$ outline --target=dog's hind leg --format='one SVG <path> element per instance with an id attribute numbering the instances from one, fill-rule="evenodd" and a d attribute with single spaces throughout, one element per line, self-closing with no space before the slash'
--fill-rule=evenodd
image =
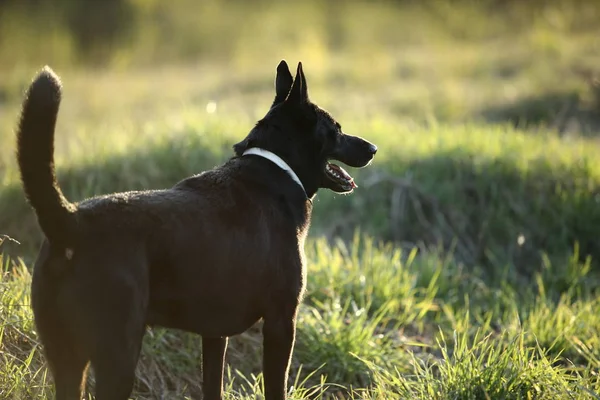
<path id="1" fill-rule="evenodd" d="M 134 386 L 136 365 L 140 354 L 146 323 L 146 314 L 148 303 L 148 290 L 146 268 L 134 252 L 117 254 L 113 251 L 110 256 L 121 260 L 117 263 L 112 262 L 109 267 L 104 266 L 110 264 L 102 258 L 97 262 L 90 261 L 86 278 L 93 284 L 85 285 L 87 292 L 85 298 L 85 326 L 86 346 L 90 352 L 90 360 L 95 378 L 95 394 L 97 400 L 128 400 Z M 101 271 L 96 274 L 88 272 Z"/>
<path id="2" fill-rule="evenodd" d="M 57 314 L 42 315 L 37 314 L 36 322 L 36 326 L 40 340 L 43 345 L 43 352 L 48 364 L 49 369 L 55 385 L 55 396 L 56 400 L 81 400 L 84 390 L 86 378 L 86 371 L 89 360 L 86 356 L 84 350 L 72 335 L 65 323 L 61 318 L 53 319 Z M 49 306 L 54 306 L 53 301 Z M 39 308 L 35 309 L 39 312 Z"/>
<path id="3" fill-rule="evenodd" d="M 58 368 L 52 368 L 55 383 L 56 393 L 56 400 L 81 400 L 85 387 L 85 377 L 88 363 L 86 361 L 79 359 L 73 359 L 68 364 L 64 363 Z"/>
<path id="4" fill-rule="evenodd" d="M 58 262 L 51 258 L 49 244 L 46 240 L 42 246 L 39 257 L 34 267 L 32 282 L 32 294 L 31 298 L 37 334 L 43 346 L 43 350 L 55 387 L 55 399 L 60 400 L 80 400 L 83 395 L 85 384 L 87 367 L 89 360 L 89 356 L 75 328 L 80 325 L 73 307 L 68 307 L 76 304 L 70 296 L 70 286 L 65 281 L 64 276 L 56 276 L 50 268 Z"/>
<path id="5" fill-rule="evenodd" d="M 203 380 L 203 400 L 221 400 L 223 392 L 223 378 L 225 355 L 228 339 L 227 337 L 212 338 L 206 337 L 202 337 L 202 358 Z"/>
<path id="6" fill-rule="evenodd" d="M 118 310 L 113 310 L 116 315 L 99 330 L 99 334 L 96 338 L 95 351 L 91 359 L 91 365 L 94 371 L 96 383 L 95 392 L 97 400 L 128 400 L 134 386 L 136 365 L 140 354 L 145 328 L 143 322 L 124 318 L 129 313 Z"/>
<path id="7" fill-rule="evenodd" d="M 94 351 L 91 358 L 91 365 L 94 371 L 96 383 L 95 392 L 97 400 L 128 400 L 133 389 L 135 378 L 135 371 L 141 349 L 143 337 L 145 332 L 145 308 L 137 307 L 125 296 L 119 296 L 118 290 L 115 298 L 124 300 L 122 305 L 106 304 L 103 311 L 95 324 Z M 114 287 L 111 294 L 115 295 Z"/>
<path id="8" fill-rule="evenodd" d="M 55 396 L 56 400 L 81 400 L 84 390 L 88 361 L 74 350 L 72 346 L 66 342 L 64 336 L 61 343 L 52 342 L 48 342 L 44 350 L 55 385 Z"/>
<path id="9" fill-rule="evenodd" d="M 115 346 L 111 348 L 107 347 L 104 355 L 91 361 L 94 369 L 96 381 L 96 389 L 95 391 L 97 400 L 128 400 L 134 387 L 135 375 L 135 370 L 141 346 L 141 338 L 138 345 L 133 345 L 137 348 L 125 348 L 125 346 Z"/>
<path id="10" fill-rule="evenodd" d="M 286 400 L 287 381 L 292 351 L 295 339 L 295 313 L 285 317 L 281 316 L 266 317 L 264 321 L 263 330 L 263 344 L 264 348 L 263 359 L 263 363 L 265 391 L 265 396 L 266 400 Z"/>

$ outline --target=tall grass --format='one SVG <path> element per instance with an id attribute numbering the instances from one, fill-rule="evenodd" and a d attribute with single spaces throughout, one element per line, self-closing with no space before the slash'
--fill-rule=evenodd
<path id="1" fill-rule="evenodd" d="M 600 385 L 598 378 L 600 327 L 597 316 L 598 300 L 597 295 L 581 293 L 581 283 L 573 282 L 569 289 L 574 295 L 555 303 L 548 301 L 548 295 L 555 295 L 554 289 L 532 295 L 503 291 L 509 281 L 475 282 L 467 271 L 454 270 L 454 274 L 444 274 L 444 263 L 435 263 L 433 267 L 436 278 L 422 290 L 417 290 L 422 273 L 439 254 L 415 258 L 388 244 L 375 245 L 372 238 L 357 236 L 350 244 L 329 245 L 322 239 L 309 242 L 309 290 L 298 319 L 298 338 L 293 360 L 293 399 L 310 398 L 309 392 L 358 398 L 480 399 L 561 398 L 597 398 Z M 3 347 L 0 379 L 3 398 L 29 398 L 49 396 L 52 390 L 35 335 L 28 304 L 29 274 L 24 265 L 3 259 L 4 271 L 2 282 L 1 338 Z M 193 335 L 155 328 L 146 334 L 138 372 L 137 398 L 186 397 L 200 393 L 199 373 L 201 353 L 200 338 Z M 262 393 L 260 322 L 256 328 L 232 340 L 228 355 L 230 369 L 227 377 L 229 398 L 246 399 Z M 385 303 L 369 294 L 398 284 L 377 277 L 364 268 L 373 262 L 383 270 L 387 265 L 402 267 L 402 282 L 411 282 L 415 290 L 394 290 Z M 457 303 L 455 291 L 440 290 L 462 280 L 476 286 L 480 294 L 462 292 L 469 300 Z M 498 301 L 500 295 L 506 310 L 484 306 Z M 361 293 L 347 283 L 355 281 L 365 289 Z"/>

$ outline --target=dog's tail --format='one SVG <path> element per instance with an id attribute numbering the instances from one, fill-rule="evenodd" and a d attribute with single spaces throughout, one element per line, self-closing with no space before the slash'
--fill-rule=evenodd
<path id="1" fill-rule="evenodd" d="M 57 182 L 54 166 L 54 134 L 57 116 L 61 99 L 61 83 L 59 78 L 47 65 L 32 82 L 27 92 L 22 108 L 17 134 L 17 157 L 22 181 L 26 197 L 36 213 L 39 225 L 50 243 L 66 244 L 71 241 L 75 222 L 75 215 L 76 207 L 65 198 Z"/>

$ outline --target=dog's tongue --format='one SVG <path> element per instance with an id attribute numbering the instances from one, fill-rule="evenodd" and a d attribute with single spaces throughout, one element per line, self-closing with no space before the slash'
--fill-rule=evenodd
<path id="1" fill-rule="evenodd" d="M 332 163 L 329 163 L 329 167 L 337 173 L 339 177 L 348 183 L 353 187 L 351 188 L 356 188 L 358 187 L 355 183 L 352 177 L 342 168 Z"/>

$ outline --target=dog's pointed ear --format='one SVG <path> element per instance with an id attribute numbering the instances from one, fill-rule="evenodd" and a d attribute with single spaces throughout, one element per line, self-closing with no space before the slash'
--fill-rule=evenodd
<path id="1" fill-rule="evenodd" d="M 309 100 L 308 93 L 308 89 L 304 72 L 303 73 L 302 65 L 303 64 L 299 63 L 298 68 L 298 72 L 300 75 L 302 82 L 302 89 L 303 93 L 302 93 L 304 101 L 308 102 Z"/>
<path id="2" fill-rule="evenodd" d="M 305 78 L 302 67 L 302 63 L 300 61 L 298 64 L 296 76 L 295 78 L 287 100 L 291 102 L 298 103 L 306 103 L 309 101 L 308 96 L 308 91 Z"/>
<path id="3" fill-rule="evenodd" d="M 281 60 L 277 68 L 277 72 L 275 81 L 275 85 L 276 95 L 272 107 L 283 102 L 285 100 L 289 93 L 293 83 L 293 78 L 288 66 L 285 60 Z"/>

